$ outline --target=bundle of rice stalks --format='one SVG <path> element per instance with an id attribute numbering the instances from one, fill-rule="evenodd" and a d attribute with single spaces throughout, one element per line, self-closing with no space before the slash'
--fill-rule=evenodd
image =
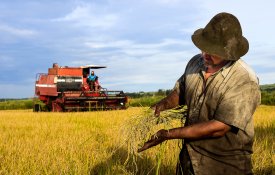
<path id="1" fill-rule="evenodd" d="M 182 126 L 185 120 L 185 116 L 187 112 L 187 106 L 181 106 L 176 108 L 161 112 L 159 117 L 155 117 L 153 109 L 147 109 L 143 111 L 140 115 L 133 116 L 126 121 L 121 128 L 121 135 L 125 138 L 123 143 L 127 145 L 127 149 L 128 155 L 124 165 L 135 166 L 135 173 L 138 171 L 137 160 L 138 157 L 142 156 L 142 153 L 138 153 L 138 148 L 141 148 L 145 142 L 149 140 L 151 135 L 155 134 L 159 129 L 169 129 Z M 158 166 L 157 170 L 158 170 L 162 156 L 163 148 L 163 144 L 167 144 L 164 142 L 159 148 L 156 156 L 158 157 Z"/>

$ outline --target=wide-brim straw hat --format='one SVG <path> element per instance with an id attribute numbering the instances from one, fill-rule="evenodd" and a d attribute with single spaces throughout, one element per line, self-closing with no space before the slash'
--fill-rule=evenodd
<path id="1" fill-rule="evenodd" d="M 249 48 L 249 44 L 247 39 L 242 36 L 242 31 L 241 26 L 238 20 L 234 15 L 227 13 L 223 12 L 216 15 L 212 18 L 205 28 L 197 29 L 192 36 L 192 40 L 195 45 L 201 50 L 210 54 L 216 55 L 226 60 L 237 60 L 248 52 Z"/>

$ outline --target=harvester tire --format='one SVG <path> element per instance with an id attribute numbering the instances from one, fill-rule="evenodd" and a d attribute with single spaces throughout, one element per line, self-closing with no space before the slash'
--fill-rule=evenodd
<path id="1" fill-rule="evenodd" d="M 34 104 L 34 106 L 33 111 L 36 112 L 41 112 L 42 111 L 41 106 L 40 104 Z"/>

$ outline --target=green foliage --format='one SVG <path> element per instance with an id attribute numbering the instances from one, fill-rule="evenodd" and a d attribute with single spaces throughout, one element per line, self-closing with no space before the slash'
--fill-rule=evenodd
<path id="1" fill-rule="evenodd" d="M 147 107 L 151 106 L 159 101 L 166 96 L 171 92 L 171 90 L 167 90 L 159 89 L 158 91 L 154 92 L 145 92 L 141 91 L 141 92 L 126 93 L 126 95 L 130 97 L 129 101 L 128 106 L 137 107 Z M 0 110 L 9 110 L 28 109 L 32 109 L 33 107 L 33 102 L 41 104 L 42 108 L 45 108 L 45 105 L 37 100 L 29 99 L 0 99 Z M 270 84 L 266 85 L 262 85 L 260 86 L 261 90 L 261 104 L 268 105 L 275 105 L 275 84 Z"/>
<path id="2" fill-rule="evenodd" d="M 147 107 L 151 106 L 161 100 L 161 99 L 165 97 L 166 96 L 149 96 L 145 97 L 135 98 L 130 99 L 129 104 L 129 106 L 136 107 Z"/>
<path id="3" fill-rule="evenodd" d="M 137 92 L 127 93 L 125 94 L 131 98 L 139 98 L 146 97 L 161 96 L 166 96 L 173 90 L 168 89 L 170 90 L 159 89 L 157 92 L 142 92 L 144 91 Z"/>
<path id="4" fill-rule="evenodd" d="M 275 84 L 269 84 L 265 85 L 262 85 L 260 86 L 261 90 L 261 104 L 268 105 L 275 105 Z"/>
<path id="5" fill-rule="evenodd" d="M 138 92 L 126 93 L 127 96 L 131 98 L 137 98 L 146 97 L 150 97 L 154 95 L 154 92 L 145 92 L 142 91 Z"/>
<path id="6" fill-rule="evenodd" d="M 26 99 L 20 100 L 20 99 L 18 100 L 2 100 L 0 103 L 0 110 L 12 110 L 17 109 L 15 110 L 22 109 L 32 109 L 33 107 L 33 99 Z"/>
<path id="7" fill-rule="evenodd" d="M 166 90 L 160 89 L 156 92 L 142 92 L 144 91 L 131 93 L 126 93 L 126 95 L 130 97 L 130 101 L 128 105 L 128 106 L 137 107 L 149 107 L 156 103 L 168 95 L 171 91 L 172 90 Z"/>
<path id="8" fill-rule="evenodd" d="M 268 84 L 264 85 L 260 85 L 261 92 L 262 91 L 266 91 L 270 92 L 275 91 L 275 84 Z"/>
<path id="9" fill-rule="evenodd" d="M 270 92 L 268 91 L 262 91 L 261 94 L 261 103 L 267 105 L 275 105 L 275 91 Z"/>

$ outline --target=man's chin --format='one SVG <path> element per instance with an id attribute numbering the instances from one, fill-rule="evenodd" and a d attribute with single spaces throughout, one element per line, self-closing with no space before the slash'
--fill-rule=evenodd
<path id="1" fill-rule="evenodd" d="M 214 66 L 214 64 L 209 62 L 204 62 L 204 64 L 205 66 L 210 68 Z"/>

